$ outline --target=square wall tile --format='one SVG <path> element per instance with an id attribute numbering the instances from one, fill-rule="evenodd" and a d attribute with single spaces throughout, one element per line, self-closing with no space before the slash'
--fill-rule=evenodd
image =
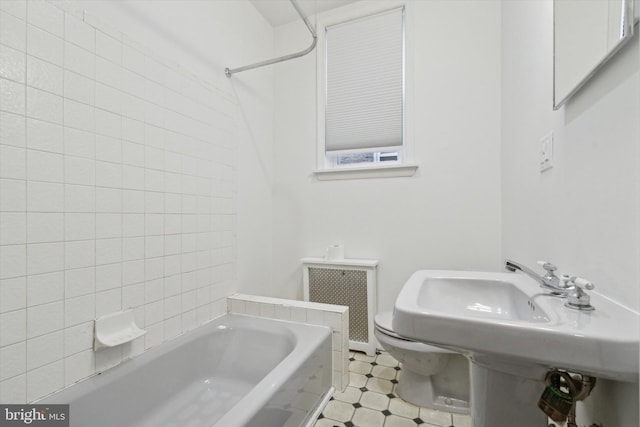
<path id="1" fill-rule="evenodd" d="M 21 19 L 11 14 L 2 11 L 0 14 L 0 43 L 20 51 L 26 51 L 26 23 L 24 19 Z"/>
<path id="2" fill-rule="evenodd" d="M 100 239 L 96 240 L 96 265 L 117 263 L 122 261 L 122 248 L 123 244 L 122 239 L 118 238 L 113 239 Z"/>
<path id="3" fill-rule="evenodd" d="M 93 106 L 89 105 L 69 99 L 64 99 L 64 125 L 72 128 L 89 132 L 93 132 L 95 125 L 95 110 Z"/>
<path id="4" fill-rule="evenodd" d="M 95 33 L 96 39 L 96 54 L 116 64 L 122 64 L 122 45 L 121 41 L 99 30 Z"/>
<path id="5" fill-rule="evenodd" d="M 26 374 L 10 378 L 4 381 L 0 381 L 0 400 L 4 403 L 14 403 L 18 404 L 26 402 Z"/>
<path id="6" fill-rule="evenodd" d="M 124 89 L 123 82 L 123 70 L 121 66 L 113 62 L 98 55 L 96 55 L 96 76 L 95 74 L 96 81 L 100 82 L 116 89 L 122 90 Z"/>
<path id="7" fill-rule="evenodd" d="M 32 275 L 27 277 L 27 305 L 30 307 L 43 304 L 60 301 L 64 298 L 64 276 L 63 272 L 55 272 L 38 275 Z"/>
<path id="8" fill-rule="evenodd" d="M 0 245 L 20 245 L 26 243 L 26 215 L 22 213 L 0 212 Z"/>
<path id="9" fill-rule="evenodd" d="M 96 311 L 95 296 L 93 293 L 87 295 L 70 298 L 65 301 L 64 324 L 66 328 L 91 322 L 96 318 Z"/>
<path id="10" fill-rule="evenodd" d="M 27 337 L 27 310 L 22 309 L 0 314 L 0 347 L 2 347 L 18 343 L 25 340 Z"/>
<path id="11" fill-rule="evenodd" d="M 65 40 L 91 52 L 95 51 L 95 29 L 78 18 L 66 12 L 64 19 L 65 34 L 64 32 Z"/>
<path id="12" fill-rule="evenodd" d="M 12 377 L 26 373 L 26 342 L 23 341 L 12 345 L 0 348 L 0 381 L 3 381 Z"/>
<path id="13" fill-rule="evenodd" d="M 64 130 L 64 153 L 71 156 L 82 157 L 91 159 L 95 157 L 95 135 L 94 133 L 66 127 Z"/>
<path id="14" fill-rule="evenodd" d="M 31 212 L 27 214 L 27 222 L 28 226 L 27 241 L 29 243 L 59 242 L 64 240 L 64 231 L 65 227 L 64 218 L 64 214 L 60 213 L 39 213 Z"/>
<path id="15" fill-rule="evenodd" d="M 95 316 L 98 317 L 111 313 L 122 310 L 122 293 L 121 289 L 117 288 L 96 293 L 96 311 Z"/>
<path id="16" fill-rule="evenodd" d="M 27 53 L 31 55 L 61 67 L 63 64 L 64 50 L 64 44 L 62 38 L 30 24 L 27 27 Z M 35 2 L 38 3 L 45 3 L 43 2 Z"/>
<path id="17" fill-rule="evenodd" d="M 88 186 L 95 185 L 95 161 L 96 160 L 78 157 L 66 156 L 64 160 L 65 164 L 64 168 L 65 174 L 65 182 L 72 184 L 80 184 Z M 91 206 L 91 210 L 95 210 L 95 206 Z"/>
<path id="18" fill-rule="evenodd" d="M 95 101 L 95 81 L 91 78 L 73 71 L 65 70 L 64 73 L 64 96 L 69 99 L 89 105 L 94 105 Z"/>
<path id="19" fill-rule="evenodd" d="M 65 69 L 75 72 L 91 79 L 95 79 L 96 71 L 95 72 L 96 66 L 95 57 L 94 53 L 66 41 L 64 42 L 64 65 Z"/>
<path id="20" fill-rule="evenodd" d="M 28 9 L 27 11 L 28 23 L 61 38 L 64 36 L 64 11 L 50 3 L 45 1 L 27 1 Z"/>
<path id="21" fill-rule="evenodd" d="M 0 179 L 0 211 L 9 212 L 24 212 L 26 209 L 26 183 L 25 181 L 9 179 Z"/>
<path id="22" fill-rule="evenodd" d="M 64 187 L 65 207 L 67 212 L 87 213 L 93 217 L 92 221 L 93 223 L 94 229 L 92 233 L 92 237 L 95 237 L 95 207 L 96 201 L 95 199 L 96 191 L 95 187 L 87 185 L 65 185 Z M 69 240 L 77 240 L 79 239 L 69 237 Z"/>
<path id="23" fill-rule="evenodd" d="M 22 148 L 9 146 L 0 145 L 0 178 L 25 179 L 26 177 L 26 150 Z"/>
<path id="24" fill-rule="evenodd" d="M 55 182 L 64 182 L 64 159 L 62 155 L 57 153 L 52 153 L 35 150 L 27 150 L 26 154 L 27 158 L 27 179 L 34 181 Z"/>
<path id="25" fill-rule="evenodd" d="M 27 373 L 27 401 L 31 402 L 63 388 L 64 386 L 64 365 L 62 360 L 60 360 L 36 369 Z"/>
<path id="26" fill-rule="evenodd" d="M 26 277 L 16 277 L 18 278 L 4 279 L 0 280 L 0 314 L 7 312 L 26 308 L 26 296 L 27 290 Z"/>
<path id="27" fill-rule="evenodd" d="M 38 89 L 27 87 L 26 90 L 26 115 L 29 117 L 54 123 L 61 124 L 63 123 L 63 98 L 58 95 Z"/>
<path id="28" fill-rule="evenodd" d="M 95 356 L 93 350 L 87 350 L 65 358 L 65 386 L 69 386 L 91 375 L 95 372 Z"/>
<path id="29" fill-rule="evenodd" d="M 25 276 L 27 271 L 26 264 L 27 256 L 26 245 L 6 245 L 4 246 L 0 246 L 0 279 L 4 279 Z"/>
<path id="30" fill-rule="evenodd" d="M 60 242 L 61 243 L 49 243 L 27 244 L 27 271 L 29 275 L 33 275 L 50 272 L 61 271 L 64 269 L 64 244 Z"/>
<path id="31" fill-rule="evenodd" d="M 57 331 L 63 328 L 64 310 L 62 301 L 39 305 L 27 308 L 27 338 L 34 338 L 46 334 Z"/>
<path id="32" fill-rule="evenodd" d="M 44 121 L 29 118 L 26 121 L 26 125 L 27 147 L 31 149 L 55 153 L 64 153 L 64 134 L 63 127 L 60 125 Z"/>
<path id="33" fill-rule="evenodd" d="M 0 10 L 1 10 L 22 20 L 26 20 L 27 13 L 26 12 L 27 4 L 27 0 L 9 1 L 5 1 L 3 0 L 0 4 Z"/>
<path id="34" fill-rule="evenodd" d="M 75 213 L 67 212 L 64 216 L 65 223 L 64 234 L 65 240 L 70 241 L 95 239 L 95 213 Z"/>
<path id="35" fill-rule="evenodd" d="M 26 81 L 29 86 L 59 95 L 63 95 L 63 69 L 59 66 L 33 56 L 27 54 Z"/>
<path id="36" fill-rule="evenodd" d="M 56 361 L 63 357 L 63 333 L 62 330 L 27 340 L 27 369 L 32 370 Z"/>
<path id="37" fill-rule="evenodd" d="M 65 356 L 71 355 L 83 351 L 91 349 L 92 352 L 93 342 L 93 332 L 94 326 L 93 322 L 88 322 L 83 324 L 67 328 L 64 331 L 64 342 Z"/>
<path id="38" fill-rule="evenodd" d="M 68 241 L 64 243 L 64 253 L 65 269 L 77 269 L 95 266 L 95 240 L 84 240 L 80 241 Z"/>
<path id="39" fill-rule="evenodd" d="M 113 264 L 109 264 L 96 266 L 96 290 L 98 292 L 121 287 L 122 285 L 122 263 L 115 263 Z"/>
<path id="40" fill-rule="evenodd" d="M 27 183 L 27 211 L 44 212 L 64 212 L 64 184 L 29 181 Z"/>
<path id="41" fill-rule="evenodd" d="M 0 44 L 0 77 L 20 83 L 24 83 L 26 79 L 25 71 L 26 67 L 26 57 L 23 51 L 20 51 L 4 45 Z"/>
<path id="42" fill-rule="evenodd" d="M 73 298 L 79 296 L 95 293 L 95 267 L 89 267 L 74 269 L 67 269 L 65 272 L 65 298 Z"/>
<path id="43" fill-rule="evenodd" d="M 21 147 L 26 147 L 26 135 L 25 124 L 26 120 L 23 115 L 16 114 L 0 111 L 0 144 Z"/>
<path id="44" fill-rule="evenodd" d="M 101 213 L 97 213 L 96 216 L 96 238 L 100 239 L 107 238 L 116 238 L 122 236 L 122 214 Z"/>

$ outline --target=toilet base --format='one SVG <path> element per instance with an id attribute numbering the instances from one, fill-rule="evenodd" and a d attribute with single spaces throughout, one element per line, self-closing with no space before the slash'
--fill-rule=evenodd
<path id="1" fill-rule="evenodd" d="M 399 397 L 408 402 L 420 407 L 460 414 L 469 414 L 470 410 L 469 401 L 461 399 L 457 396 L 452 395 L 448 396 L 438 391 L 432 382 L 433 376 L 427 377 L 408 370 L 404 366 L 400 373 L 396 390 Z"/>

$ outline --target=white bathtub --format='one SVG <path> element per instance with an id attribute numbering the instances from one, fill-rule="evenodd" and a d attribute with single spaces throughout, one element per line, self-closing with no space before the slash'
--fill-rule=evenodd
<path id="1" fill-rule="evenodd" d="M 239 315 L 226 315 L 184 335 L 150 350 L 112 369 L 83 381 L 50 396 L 36 403 L 69 403 L 71 427 L 193 427 L 198 426 L 233 427 L 240 426 L 263 427 L 302 426 L 310 422 L 312 414 L 331 391 L 331 334 L 328 328 Z"/>

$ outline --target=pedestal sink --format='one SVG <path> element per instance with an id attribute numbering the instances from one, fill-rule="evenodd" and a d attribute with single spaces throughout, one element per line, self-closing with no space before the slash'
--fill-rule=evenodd
<path id="1" fill-rule="evenodd" d="M 638 314 L 596 293 L 591 291 L 593 311 L 579 311 L 564 306 L 564 299 L 547 294 L 531 277 L 518 273 L 502 273 L 435 270 L 423 270 L 415 272 L 401 290 L 395 303 L 392 327 L 398 334 L 420 341 L 456 350 L 467 356 L 471 362 L 472 388 L 472 414 L 475 427 L 499 427 L 512 425 L 516 419 L 519 427 L 540 427 L 547 418 L 537 408 L 537 401 L 544 388 L 544 376 L 549 369 L 555 368 L 617 381 L 638 382 L 638 372 L 640 324 Z"/>

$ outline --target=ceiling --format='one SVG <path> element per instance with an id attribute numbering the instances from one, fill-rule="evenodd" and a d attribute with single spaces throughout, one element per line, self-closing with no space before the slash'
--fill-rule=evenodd
<path id="1" fill-rule="evenodd" d="M 298 14 L 289 0 L 249 0 L 254 6 L 265 18 L 274 27 L 281 25 L 300 19 Z M 302 9 L 308 16 L 353 3 L 358 0 L 297 0 L 297 2 Z"/>

